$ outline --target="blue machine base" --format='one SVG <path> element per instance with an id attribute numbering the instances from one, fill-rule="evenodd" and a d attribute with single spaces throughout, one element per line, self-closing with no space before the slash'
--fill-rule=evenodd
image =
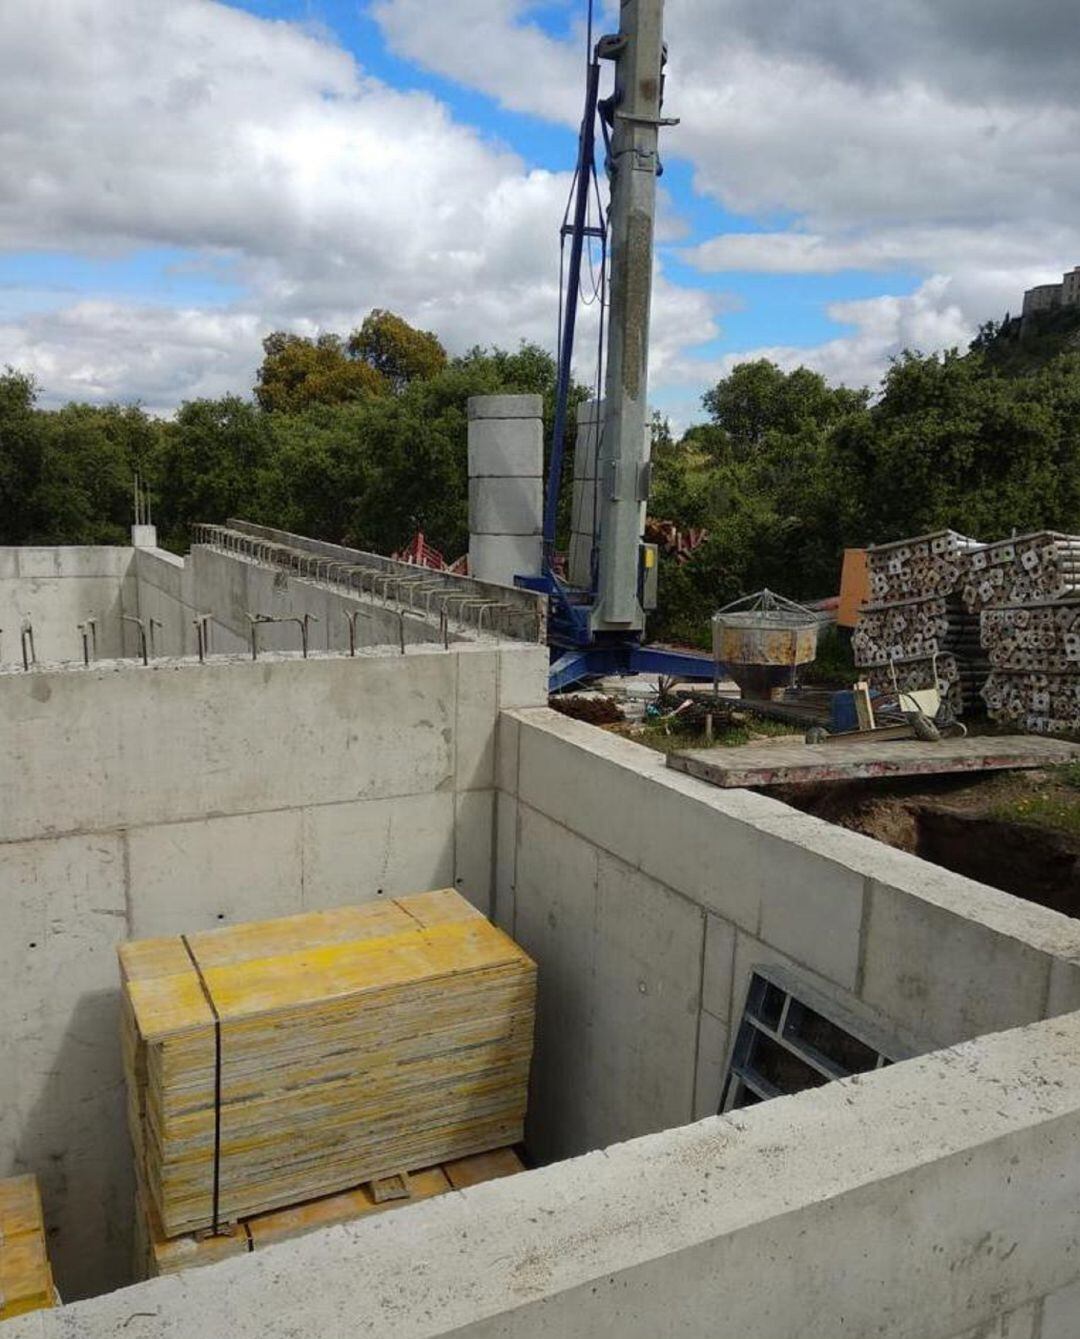
<path id="1" fill-rule="evenodd" d="M 643 673 L 655 673 L 683 680 L 690 679 L 713 680 L 717 667 L 711 657 L 687 652 L 680 652 L 630 643 L 621 643 L 560 651 L 553 647 L 553 658 L 549 674 L 549 692 L 556 692 L 584 679 L 616 675 L 625 676 Z"/>

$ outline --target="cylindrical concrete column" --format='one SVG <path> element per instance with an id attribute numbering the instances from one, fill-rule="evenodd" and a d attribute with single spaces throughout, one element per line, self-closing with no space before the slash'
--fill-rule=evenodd
<path id="1" fill-rule="evenodd" d="M 595 540 L 597 505 L 597 453 L 600 426 L 603 421 L 603 401 L 590 400 L 578 405 L 576 418 L 577 428 L 574 452 L 574 462 L 570 544 L 568 558 L 567 577 L 571 585 L 588 589 L 591 584 L 591 560 Z"/>
<path id="2" fill-rule="evenodd" d="M 468 403 L 469 526 L 470 530 L 469 574 L 482 581 L 513 585 L 514 575 L 539 575 L 542 556 L 543 468 L 542 396 L 534 395 L 473 396 Z"/>

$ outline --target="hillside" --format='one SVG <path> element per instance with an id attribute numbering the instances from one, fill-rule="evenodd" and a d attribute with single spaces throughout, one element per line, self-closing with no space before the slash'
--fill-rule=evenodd
<path id="1" fill-rule="evenodd" d="M 1007 317 L 1000 323 L 992 322 L 983 327 L 970 348 L 984 356 L 991 367 L 1006 376 L 1026 376 L 1043 368 L 1063 354 L 1080 352 L 1080 308 L 1067 308 L 1033 315 L 1025 323 L 1018 317 Z"/>

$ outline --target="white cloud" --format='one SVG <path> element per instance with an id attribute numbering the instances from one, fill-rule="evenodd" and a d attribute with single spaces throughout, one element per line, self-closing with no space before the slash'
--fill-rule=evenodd
<path id="1" fill-rule="evenodd" d="M 667 0 L 666 27 L 670 50 L 667 110 L 683 120 L 665 139 L 666 151 L 690 160 L 698 189 L 738 215 L 754 220 L 793 219 L 792 225 L 760 235 L 727 233 L 687 251 L 686 258 L 706 271 L 828 274 L 843 269 L 910 269 L 928 281 L 937 274 L 949 279 L 948 310 L 961 312 L 966 329 L 1018 305 L 1024 288 L 1080 261 L 1080 113 L 1074 95 L 1080 80 L 1080 36 L 1072 0 L 947 0 L 774 0 Z M 479 0 L 443 0 L 439 7 L 440 42 L 424 42 L 429 8 L 420 0 L 379 0 L 377 12 L 390 39 L 410 57 L 466 80 L 507 104 L 564 120 L 580 99 L 580 73 L 567 63 L 567 46 L 528 29 L 528 0 L 505 0 L 487 7 L 500 60 L 466 65 L 468 30 L 456 24 Z M 899 345 L 868 337 L 860 323 L 858 334 L 831 341 L 804 357 L 826 367 L 866 368 L 869 349 L 879 348 L 878 374 Z M 923 312 L 927 289 L 909 299 L 885 295 L 877 300 L 879 312 Z M 950 338 L 958 329 L 951 317 L 940 323 L 915 322 L 927 348 L 936 330 Z M 530 78 L 514 82 L 509 71 L 527 59 Z M 896 317 L 895 340 L 904 334 Z"/>
<path id="2" fill-rule="evenodd" d="M 101 301 L 83 301 L 57 311 L 36 312 L 16 322 L 0 323 L 0 361 L 32 374 L 45 393 L 47 404 L 71 400 L 102 402 L 117 400 L 139 403 L 150 412 L 168 415 L 182 399 L 243 393 L 252 381 L 252 364 L 261 331 L 259 318 L 254 313 L 133 306 Z"/>
<path id="3" fill-rule="evenodd" d="M 171 0 L 164 6 L 137 0 L 41 0 L 33 5 L 0 5 L 0 246 L 117 256 L 133 248 L 175 247 L 215 263 L 245 294 L 228 308 L 185 309 L 95 301 L 50 309 L 38 293 L 8 292 L 0 319 L 0 359 L 33 369 L 52 398 L 138 398 L 158 409 L 189 396 L 250 388 L 263 334 L 273 327 L 349 329 L 371 306 L 388 306 L 441 335 L 452 349 L 528 338 L 553 346 L 557 305 L 557 229 L 569 184 L 568 175 L 530 169 L 517 155 L 452 118 L 445 106 L 427 93 L 403 93 L 365 75 L 350 55 L 325 37 L 286 23 L 264 21 L 210 0 Z M 679 311 L 705 312 L 707 303 L 687 294 Z"/>
<path id="4" fill-rule="evenodd" d="M 915 293 L 905 296 L 885 296 L 830 304 L 828 314 L 835 322 L 852 327 L 852 332 L 815 346 L 767 345 L 711 358 L 677 357 L 668 369 L 668 381 L 689 386 L 708 385 L 727 375 L 738 362 L 766 357 L 788 371 L 802 365 L 819 372 L 831 383 L 873 389 L 890 360 L 906 349 L 932 351 L 966 346 L 975 333 L 975 327 L 966 315 L 950 277 L 934 276 L 919 286 Z"/>

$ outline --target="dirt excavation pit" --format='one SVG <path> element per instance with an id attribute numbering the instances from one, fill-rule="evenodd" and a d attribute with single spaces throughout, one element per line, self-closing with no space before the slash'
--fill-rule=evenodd
<path id="1" fill-rule="evenodd" d="M 1075 764 L 1046 770 L 999 773 L 976 779 L 969 777 L 778 787 L 767 792 L 796 808 L 917 855 L 943 867 L 1070 916 L 1080 917 L 1080 768 Z"/>

